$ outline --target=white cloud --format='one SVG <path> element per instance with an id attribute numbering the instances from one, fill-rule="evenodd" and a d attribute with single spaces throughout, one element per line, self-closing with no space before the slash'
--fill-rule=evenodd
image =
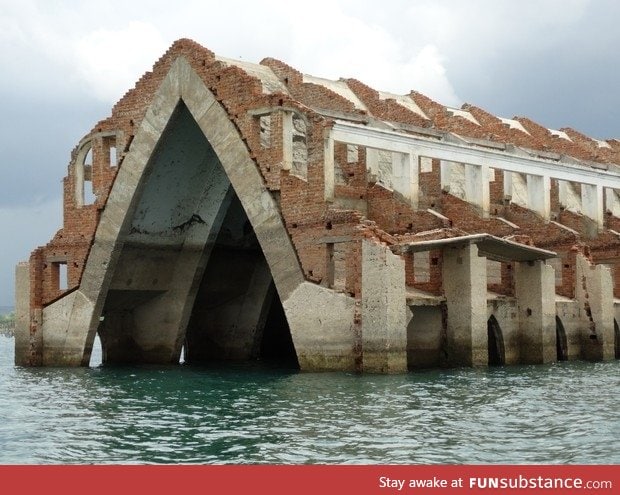
<path id="1" fill-rule="evenodd" d="M 337 2 L 320 0 L 307 10 L 283 9 L 286 15 L 284 23 L 289 26 L 285 45 L 289 46 L 287 58 L 283 60 L 301 71 L 317 76 L 330 78 L 349 77 L 358 79 L 376 89 L 391 92 L 405 94 L 414 88 L 446 104 L 456 104 L 459 100 L 448 77 L 444 62 L 445 58 L 438 47 L 430 43 L 413 42 L 414 33 L 403 37 L 401 30 L 390 30 L 388 25 L 377 24 L 372 16 L 361 16 L 356 8 L 358 3 Z M 349 10 L 344 10 L 348 4 Z"/>
<path id="2" fill-rule="evenodd" d="M 128 23 L 126 27 L 117 30 L 105 29 L 98 29 L 81 38 L 75 45 L 76 64 L 77 72 L 97 97 L 109 101 L 115 101 L 128 89 L 132 87 L 139 76 L 148 70 L 163 53 L 167 45 L 158 29 L 150 23 L 133 21 Z"/>

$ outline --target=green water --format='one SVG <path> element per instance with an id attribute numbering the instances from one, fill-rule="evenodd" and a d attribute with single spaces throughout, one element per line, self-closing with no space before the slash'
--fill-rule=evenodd
<path id="1" fill-rule="evenodd" d="M 601 363 L 570 362 L 545 366 L 510 367 L 485 370 L 464 369 L 421 372 L 395 376 L 361 375 L 338 373 L 306 373 L 257 367 L 195 368 L 186 366 L 138 368 L 28 369 L 13 367 L 13 339 L 0 337 L 0 463 L 493 463 L 620 463 L 620 361 Z"/>

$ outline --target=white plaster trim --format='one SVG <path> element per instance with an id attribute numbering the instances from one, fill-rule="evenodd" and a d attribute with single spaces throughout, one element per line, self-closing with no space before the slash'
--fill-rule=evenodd
<path id="1" fill-rule="evenodd" d="M 461 142 L 439 141 L 409 134 L 364 126 L 351 123 L 336 122 L 330 132 L 334 141 L 350 144 L 404 153 L 412 153 L 437 159 L 482 166 L 484 165 L 497 169 L 582 183 L 602 186 L 614 189 L 620 189 L 620 174 L 605 170 L 597 169 L 578 163 L 560 162 L 532 156 L 522 152 L 503 151 L 472 146 Z"/>

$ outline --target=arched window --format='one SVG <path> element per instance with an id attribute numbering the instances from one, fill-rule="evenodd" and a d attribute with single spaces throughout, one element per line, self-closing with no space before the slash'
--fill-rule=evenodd
<path id="1" fill-rule="evenodd" d="M 500 325 L 494 315 L 491 315 L 487 323 L 488 345 L 488 362 L 489 366 L 500 366 L 505 364 L 505 351 L 503 337 Z"/>

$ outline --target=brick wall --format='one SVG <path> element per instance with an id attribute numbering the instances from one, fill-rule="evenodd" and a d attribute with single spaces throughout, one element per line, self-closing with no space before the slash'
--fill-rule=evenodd
<path id="1" fill-rule="evenodd" d="M 528 132 L 510 128 L 498 118 L 473 105 L 463 106 L 481 125 L 451 113 L 442 105 L 419 93 L 413 92 L 409 95 L 429 118 L 425 119 L 392 99 L 382 99 L 377 91 L 354 79 L 343 81 L 369 111 L 357 110 L 353 102 L 320 84 L 304 82 L 300 72 L 278 60 L 267 58 L 260 63 L 272 71 L 287 90 L 271 94 L 265 91 L 260 80 L 236 66 L 217 60 L 212 52 L 190 40 L 178 40 L 113 108 L 109 117 L 97 123 L 81 144 L 89 142 L 92 149 L 92 167 L 84 170 L 92 185 L 97 200 L 92 204 L 80 205 L 75 192 L 80 169 L 80 149 L 73 149 L 64 188 L 64 225 L 48 244 L 35 250 L 31 256 L 31 308 L 39 308 L 63 295 L 58 278 L 58 263 L 67 264 L 67 292 L 78 286 L 101 212 L 105 205 L 117 172 L 152 99 L 174 60 L 179 56 L 184 56 L 227 112 L 240 133 L 268 188 L 279 201 L 283 219 L 307 280 L 324 284 L 330 284 L 330 250 L 339 252 L 337 272 L 346 274 L 343 286 L 337 288 L 359 298 L 361 290 L 361 240 L 366 239 L 391 245 L 415 238 L 415 234 L 438 231 L 443 236 L 485 232 L 502 237 L 509 236 L 560 253 L 562 260 L 562 286 L 557 290 L 564 295 L 573 294 L 575 253 L 584 251 L 584 241 L 592 244 L 592 259 L 615 264 L 619 254 L 618 236 L 605 232 L 593 239 L 583 240 L 590 229 L 581 216 L 563 210 L 559 205 L 557 180 L 552 182 L 551 207 L 558 221 L 576 230 L 576 234 L 544 221 L 532 211 L 504 202 L 503 171 L 495 170 L 495 180 L 490 183 L 491 218 L 484 219 L 475 207 L 441 190 L 439 161 L 432 160 L 432 170 L 419 174 L 419 208 L 414 212 L 406 201 L 388 188 L 370 180 L 366 168 L 366 151 L 359 146 L 356 157 L 343 143 L 335 143 L 335 165 L 338 175 L 333 203 L 324 201 L 324 136 L 334 122 L 318 111 L 327 110 L 363 120 L 376 119 L 438 129 L 473 138 L 491 140 L 603 162 L 620 162 L 620 141 L 608 140 L 609 148 L 571 129 L 564 129 L 572 141 L 552 136 L 548 130 L 526 118 L 516 118 Z M 283 107 L 304 116 L 307 175 L 304 179 L 282 169 L 283 153 Z M 407 285 L 437 294 L 441 293 L 441 253 L 432 251 L 429 255 L 429 281 L 416 280 L 413 259 L 405 254 Z M 502 263 L 500 284 L 492 284 L 491 288 L 503 294 L 513 293 L 512 264 Z M 606 226 L 620 231 L 620 219 L 607 216 Z M 269 109 L 268 122 L 251 113 L 258 109 Z M 268 123 L 270 139 L 261 138 L 261 128 Z M 115 148 L 118 165 L 110 160 L 110 148 Z M 516 224 L 516 228 L 494 217 L 500 216 Z M 348 204 L 361 206 L 345 208 L 341 200 L 352 200 Z M 430 213 L 427 208 L 443 214 L 447 220 Z"/>

